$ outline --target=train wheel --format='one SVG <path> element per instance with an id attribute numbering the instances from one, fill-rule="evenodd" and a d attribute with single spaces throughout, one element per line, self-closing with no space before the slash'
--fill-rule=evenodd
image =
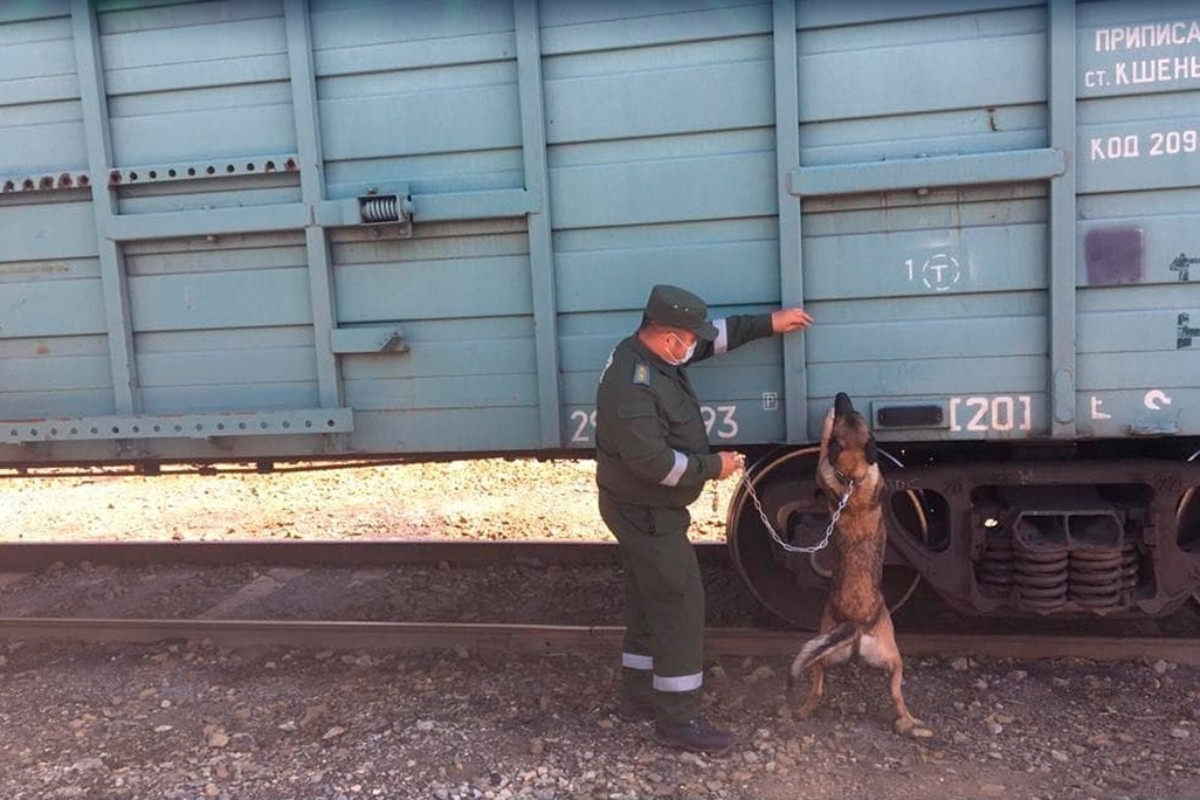
<path id="1" fill-rule="evenodd" d="M 813 446 L 769 457 L 748 470 L 733 496 L 727 518 L 727 540 L 735 566 L 750 591 L 768 611 L 800 629 L 813 630 L 818 628 L 828 590 L 832 552 L 827 548 L 811 554 L 789 552 L 775 542 L 763 522 L 763 515 L 779 535 L 792 546 L 813 547 L 824 537 L 830 518 L 826 499 L 816 485 L 815 476 L 820 448 Z M 920 581 L 919 573 L 905 565 L 886 565 L 884 571 L 884 595 L 893 613 L 908 599 Z M 926 528 L 924 512 L 917 496 L 909 491 L 923 534 Z M 749 482 L 762 505 L 762 517 L 747 488 Z"/>

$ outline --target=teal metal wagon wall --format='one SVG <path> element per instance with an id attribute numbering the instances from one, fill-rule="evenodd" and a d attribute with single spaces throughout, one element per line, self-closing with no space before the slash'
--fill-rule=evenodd
<path id="1" fill-rule="evenodd" d="M 809 442 L 832 394 L 845 390 L 875 415 L 880 437 L 904 441 L 1110 438 L 1198 432 L 1200 225 L 1200 16 L 1189 2 L 963 0 L 939 2 L 471 1 L 275 0 L 187 2 L 43 1 L 0 5 L 0 464 L 587 450 L 596 377 L 613 343 L 635 326 L 650 284 L 687 284 L 725 314 L 804 302 L 818 321 L 808 334 L 757 343 L 694 371 L 716 443 L 742 445 Z"/>

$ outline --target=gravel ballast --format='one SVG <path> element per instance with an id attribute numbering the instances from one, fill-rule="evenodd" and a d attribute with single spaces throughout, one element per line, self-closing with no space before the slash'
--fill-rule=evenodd
<path id="1" fill-rule="evenodd" d="M 885 681 L 878 672 L 851 664 L 830 672 L 825 701 L 811 720 L 791 719 L 783 659 L 711 658 L 706 666 L 706 715 L 738 734 L 733 753 L 719 760 L 665 749 L 651 741 L 651 725 L 621 723 L 613 714 L 618 658 L 509 656 L 468 650 L 410 653 L 269 648 L 228 650 L 203 641 L 114 646 L 0 641 L 0 796 L 7 798 L 542 798 L 898 798 L 1200 798 L 1200 669 L 1168 662 L 915 658 L 906 663 L 906 697 L 934 736 L 915 740 L 892 734 Z M 84 477 L 0 481 L 3 540 L 469 537 L 591 539 L 607 537 L 595 511 L 591 463 L 485 460 L 309 473 L 133 478 Z M 693 507 L 695 539 L 721 540 L 731 483 L 709 489 Z M 570 593 L 553 570 L 542 570 L 530 592 Z"/>

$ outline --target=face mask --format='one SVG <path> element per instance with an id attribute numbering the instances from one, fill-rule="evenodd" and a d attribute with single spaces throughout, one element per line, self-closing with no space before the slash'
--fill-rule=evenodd
<path id="1" fill-rule="evenodd" d="M 686 347 L 685 353 L 683 357 L 678 359 L 674 359 L 666 356 L 663 357 L 666 362 L 672 365 L 678 366 L 686 363 L 691 360 L 696 348 L 697 342 L 693 342 L 690 346 Z M 682 339 L 675 337 L 678 342 L 682 345 Z"/>

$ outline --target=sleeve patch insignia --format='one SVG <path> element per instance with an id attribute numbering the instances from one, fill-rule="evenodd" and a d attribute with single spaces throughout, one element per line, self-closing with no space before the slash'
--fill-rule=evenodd
<path id="1" fill-rule="evenodd" d="M 633 374 L 633 384 L 637 385 L 650 386 L 650 373 L 647 365 L 638 363 L 635 367 Z"/>

